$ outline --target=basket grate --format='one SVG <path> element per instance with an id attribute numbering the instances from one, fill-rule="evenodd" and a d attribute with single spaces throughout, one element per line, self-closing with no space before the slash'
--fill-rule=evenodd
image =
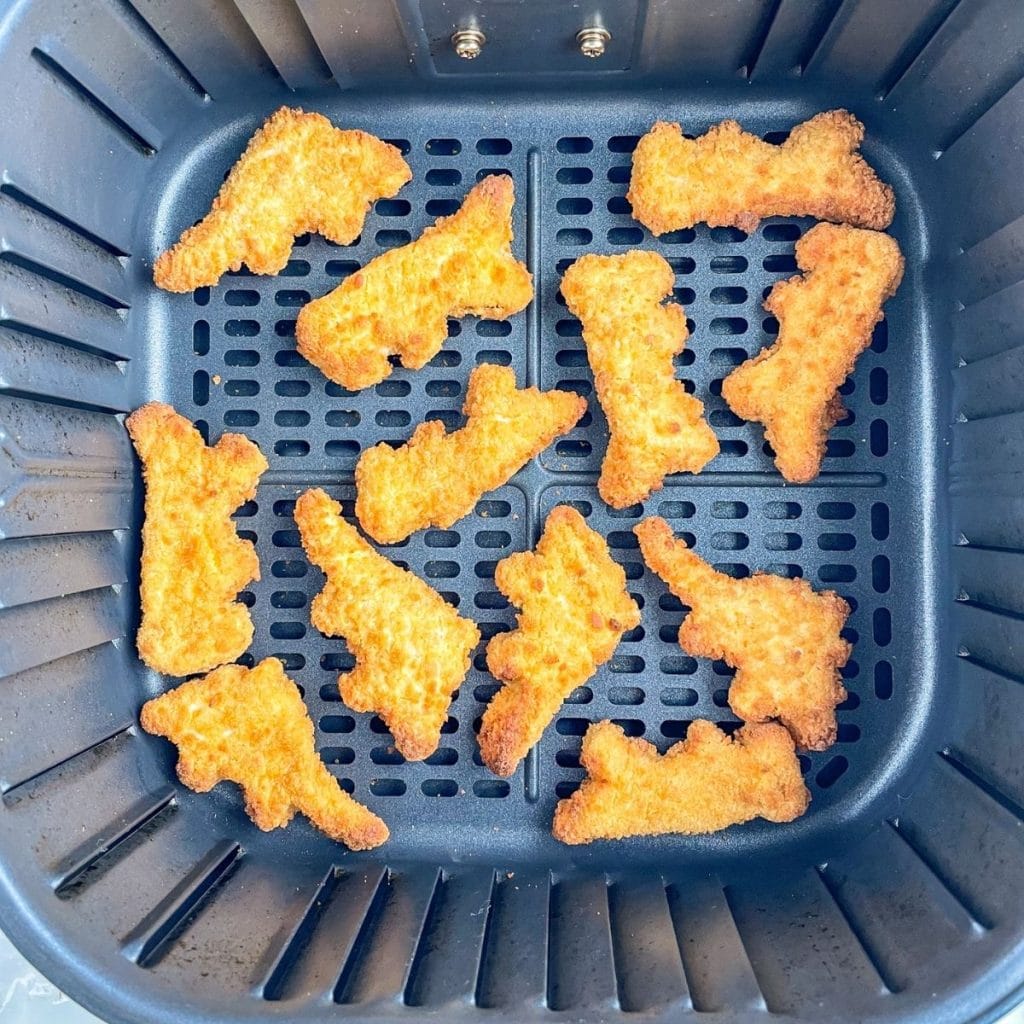
<path id="1" fill-rule="evenodd" d="M 516 851 L 515 831 L 527 825 L 546 828 L 553 802 L 579 786 L 579 744 L 588 722 L 608 717 L 664 749 L 683 735 L 689 722 L 701 716 L 735 727 L 726 696 L 731 673 L 726 665 L 687 657 L 675 642 L 683 608 L 643 566 L 631 528 L 643 514 L 663 514 L 703 555 L 734 576 L 762 570 L 809 579 L 815 586 L 836 588 L 854 608 L 846 634 L 857 646 L 843 676 L 851 695 L 839 710 L 839 743 L 829 751 L 800 757 L 816 810 L 835 801 L 868 771 L 898 725 L 886 708 L 902 682 L 887 648 L 900 625 L 887 552 L 895 540 L 887 484 L 896 432 L 887 415 L 893 366 L 885 320 L 842 391 L 850 413 L 831 433 L 821 479 L 805 487 L 786 487 L 775 472 L 759 425 L 738 421 L 721 398 L 721 380 L 733 367 L 771 341 L 779 327 L 761 305 L 772 285 L 795 272 L 794 244 L 811 221 L 772 219 L 753 233 L 703 226 L 654 239 L 631 218 L 625 196 L 638 124 L 623 124 L 600 135 L 560 135 L 523 144 L 518 133 L 441 138 L 410 130 L 395 141 L 413 168 L 415 179 L 397 198 L 378 202 L 356 244 L 339 248 L 317 236 L 299 238 L 287 269 L 276 279 L 241 272 L 182 301 L 192 339 L 192 370 L 171 400 L 214 438 L 226 429 L 243 430 L 268 454 L 272 467 L 254 502 L 238 513 L 239 529 L 258 544 L 264 578 L 245 595 L 257 623 L 251 658 L 277 655 L 302 688 L 318 727 L 318 748 L 344 786 L 391 820 L 428 824 L 437 812 L 433 800 L 445 798 L 446 814 L 483 829 L 492 815 Z M 429 530 L 383 551 L 424 578 L 479 624 L 485 640 L 514 625 L 514 612 L 492 584 L 495 561 L 535 543 L 548 510 L 569 501 L 607 538 L 643 608 L 643 625 L 626 636 L 612 661 L 572 696 L 520 773 L 507 782 L 492 777 L 478 760 L 474 731 L 496 684 L 486 672 L 482 647 L 456 699 L 438 753 L 422 764 L 405 764 L 378 718 L 351 714 L 338 701 L 336 675 L 353 664 L 341 641 L 322 637 L 308 622 L 308 603 L 323 584 L 319 571 L 307 565 L 291 515 L 296 496 L 309 485 L 324 485 L 352 514 L 352 471 L 361 450 L 380 441 L 401 443 L 423 418 L 459 427 L 466 380 L 473 366 L 487 361 L 515 367 L 519 381 L 577 391 L 592 403 L 583 421 L 451 530 Z M 528 259 L 538 287 L 534 307 L 507 323 L 469 318 L 450 324 L 450 341 L 422 372 L 396 371 L 376 387 L 354 394 L 326 380 L 295 351 L 296 310 L 389 247 L 406 244 L 437 216 L 453 212 L 474 180 L 506 171 L 516 179 L 515 249 Z M 674 299 L 686 306 L 691 336 L 678 362 L 678 374 L 701 400 L 721 442 L 722 453 L 700 477 L 676 477 L 642 506 L 614 512 L 602 504 L 594 487 L 608 432 L 595 397 L 578 321 L 568 313 L 557 286 L 563 269 L 586 252 L 622 252 L 637 246 L 662 252 L 676 271 Z M 415 854 L 418 841 L 398 828 L 393 843 Z M 502 804 L 500 813 L 475 809 L 483 799 Z"/>

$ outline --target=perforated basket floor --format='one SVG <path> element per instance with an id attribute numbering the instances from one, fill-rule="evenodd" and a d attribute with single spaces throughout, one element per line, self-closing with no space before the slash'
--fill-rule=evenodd
<path id="1" fill-rule="evenodd" d="M 907 483 L 922 465 L 907 457 L 905 424 L 889 410 L 915 403 L 917 342 L 905 314 L 918 300 L 911 272 L 842 393 L 850 413 L 831 434 L 822 474 L 811 486 L 787 487 L 776 472 L 759 426 L 736 419 L 721 398 L 721 380 L 734 366 L 772 341 L 779 327 L 761 306 L 772 284 L 795 273 L 794 243 L 812 221 L 769 219 L 752 235 L 702 225 L 655 239 L 632 219 L 625 199 L 633 147 L 652 117 L 606 104 L 584 117 L 535 118 L 528 109 L 505 109 L 500 122 L 483 109 L 391 111 L 382 117 L 328 109 L 338 123 L 372 129 L 401 147 L 415 178 L 396 198 L 378 202 L 356 244 L 340 248 L 317 236 L 299 238 L 286 271 L 274 279 L 241 272 L 190 296 L 150 295 L 157 350 L 170 373 L 157 390 L 214 440 L 225 430 L 241 430 L 259 444 L 272 463 L 255 500 L 238 513 L 239 528 L 257 544 L 264 577 L 246 596 L 258 627 L 249 657 L 278 656 L 302 688 L 317 726 L 318 746 L 342 784 L 392 824 L 391 854 L 434 857 L 478 853 L 512 859 L 565 857 L 547 834 L 554 804 L 579 784 L 578 746 L 589 722 L 609 718 L 666 749 L 697 716 L 735 725 L 726 696 L 732 672 L 725 664 L 687 657 L 675 642 L 683 607 L 643 565 L 631 528 L 643 514 L 661 514 L 703 555 L 734 576 L 763 571 L 807 578 L 815 587 L 837 589 L 854 609 L 845 635 L 856 645 L 844 675 L 849 697 L 839 710 L 839 742 L 829 751 L 800 757 L 813 798 L 809 819 L 786 830 L 758 822 L 710 839 L 641 841 L 642 856 L 656 860 L 683 850 L 730 851 L 782 844 L 873 786 L 906 724 L 902 717 L 921 681 L 908 674 L 904 639 L 913 632 L 917 584 L 901 579 L 889 553 L 919 543 L 921 488 Z M 514 624 L 514 611 L 493 586 L 495 561 L 535 544 L 547 512 L 558 502 L 572 503 L 607 540 L 643 610 L 643 621 L 593 679 L 574 693 L 524 765 L 508 782 L 493 777 L 479 761 L 474 733 L 496 684 L 486 671 L 483 643 L 451 709 L 440 750 L 423 764 L 404 763 L 379 718 L 351 714 L 339 701 L 335 676 L 353 665 L 343 643 L 323 637 L 309 622 L 309 601 L 323 585 L 322 573 L 307 564 L 292 517 L 294 499 L 309 485 L 324 485 L 352 514 L 352 472 L 360 452 L 379 441 L 403 442 L 424 418 L 457 428 L 469 371 L 485 361 L 514 367 L 520 383 L 578 391 L 591 403 L 581 423 L 452 529 L 423 531 L 383 552 L 423 577 L 480 626 L 484 641 Z M 516 183 L 515 250 L 535 275 L 537 298 L 529 310 L 505 323 L 471 318 L 451 322 L 449 342 L 423 371 L 396 371 L 375 388 L 354 394 L 328 381 L 295 351 L 297 310 L 388 248 L 408 243 L 438 216 L 453 212 L 475 180 L 494 172 L 511 174 Z M 594 488 L 608 437 L 576 319 L 569 314 L 558 290 L 563 269 L 586 252 L 623 252 L 634 246 L 662 252 L 676 271 L 675 300 L 685 305 L 691 333 L 677 373 L 703 402 L 721 443 L 721 455 L 698 477 L 678 476 L 643 505 L 617 512 L 604 505 Z M 252 114 L 191 158 L 188 181 L 170 182 L 155 250 L 199 216 L 257 120 Z M 885 176 L 887 154 L 869 144 L 867 151 Z"/>

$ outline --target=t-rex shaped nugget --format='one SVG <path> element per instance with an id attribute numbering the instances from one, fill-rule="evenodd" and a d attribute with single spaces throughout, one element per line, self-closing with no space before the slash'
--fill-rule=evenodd
<path id="1" fill-rule="evenodd" d="M 394 565 L 362 539 L 354 527 L 341 518 L 341 506 L 320 489 L 307 490 L 296 503 L 295 517 L 307 556 L 327 574 L 327 584 L 312 602 L 311 621 L 325 636 L 343 636 L 356 659 L 356 668 L 338 677 L 341 697 L 348 706 L 357 712 L 377 711 L 393 734 L 396 748 L 409 760 L 423 760 L 437 748 L 453 691 L 460 685 L 470 666 L 470 653 L 481 637 L 475 624 L 459 616 L 443 598 L 415 575 Z"/>
<path id="2" fill-rule="evenodd" d="M 776 717 L 789 729 L 800 748 L 826 750 L 836 739 L 835 707 L 847 697 L 838 673 L 850 655 L 851 645 L 840 636 L 851 608 L 834 591 L 815 592 L 805 580 L 758 574 L 746 579 L 734 579 L 715 570 L 674 536 L 667 521 L 653 516 L 634 527 L 646 564 L 667 583 L 672 593 L 691 609 L 679 630 L 679 645 L 690 655 L 724 660 L 737 670 L 729 694 L 730 707 L 747 722 L 762 722 Z"/>
<path id="3" fill-rule="evenodd" d="M 683 384 L 675 378 L 672 357 L 682 351 L 688 335 L 683 307 L 660 302 L 672 293 L 674 274 L 666 259 L 653 252 L 634 251 L 614 256 L 586 255 L 567 269 L 560 287 L 570 310 L 582 321 L 583 335 L 600 402 L 607 417 L 611 434 L 598 485 L 600 495 L 610 506 L 621 509 L 647 498 L 652 491 L 662 487 L 665 475 L 675 472 L 697 473 L 720 451 L 716 436 L 704 420 L 702 402 L 686 393 Z"/>
<path id="4" fill-rule="evenodd" d="M 317 828 L 354 850 L 371 849 L 386 841 L 390 832 L 383 821 L 347 794 L 314 751 L 314 728 L 298 690 L 275 658 L 267 658 L 251 669 L 229 664 L 202 678 L 190 681 L 144 704 L 140 721 L 145 731 L 166 737 L 179 747 L 178 774 L 183 784 L 198 792 L 207 792 L 223 779 L 237 782 L 243 789 L 247 814 L 264 832 L 287 825 L 297 810 L 307 816 Z"/>
<path id="5" fill-rule="evenodd" d="M 819 473 L 825 452 L 828 431 L 846 414 L 837 390 L 854 367 L 857 357 L 870 345 L 873 327 L 882 318 L 881 305 L 895 293 L 903 274 L 904 262 L 897 243 L 886 234 L 821 223 L 810 230 L 796 245 L 796 261 L 805 274 L 775 284 L 764 305 L 779 321 L 779 337 L 774 344 L 735 369 L 723 382 L 722 395 L 736 415 L 765 423 L 765 436 L 774 449 L 776 466 L 784 477 L 794 483 L 807 483 Z"/>
<path id="6" fill-rule="evenodd" d="M 255 274 L 276 274 L 284 268 L 290 256 L 294 237 L 312 230 L 339 244 L 350 244 L 359 234 L 369 207 L 376 199 L 394 196 L 413 175 L 397 149 L 364 132 L 338 130 L 322 115 L 282 107 L 257 131 L 224 182 L 206 218 L 183 233 L 178 243 L 158 258 L 154 266 L 154 281 L 159 287 L 178 293 L 216 284 L 223 273 L 246 265 Z"/>
<path id="7" fill-rule="evenodd" d="M 533 294 L 531 275 L 511 252 L 514 187 L 511 177 L 490 175 L 474 186 L 456 214 L 441 218 L 414 242 L 382 254 L 327 295 L 304 306 L 295 324 L 298 351 L 332 380 L 353 391 L 376 384 L 392 373 L 391 354 L 398 354 L 404 367 L 419 370 L 440 350 L 447 336 L 447 318 L 471 315 L 504 319 L 528 306 Z"/>
<path id="8" fill-rule="evenodd" d="M 586 409 L 586 401 L 574 393 L 555 390 L 542 392 L 535 388 L 517 390 L 514 372 L 509 368 L 486 364 L 476 367 L 470 377 L 463 411 L 468 419 L 464 427 L 449 434 L 438 420 L 419 424 L 408 443 L 396 449 L 383 442 L 363 453 L 354 472 L 358 490 L 355 512 L 363 529 L 380 543 L 397 543 L 416 530 L 432 525 L 446 529 L 469 512 L 484 493 L 505 483 L 517 470 L 578 421 Z"/>
<path id="9" fill-rule="evenodd" d="M 518 552 L 498 562 L 494 579 L 499 590 L 521 609 L 514 632 L 496 635 L 487 646 L 487 667 L 504 686 L 492 699 L 483 716 L 479 737 L 482 760 L 492 771 L 501 776 L 511 775 L 574 688 L 586 682 L 612 655 L 624 633 L 640 624 L 640 610 L 627 592 L 624 570 L 611 558 L 604 538 L 588 527 L 580 513 L 567 505 L 552 509 L 535 552 Z"/>
<path id="10" fill-rule="evenodd" d="M 144 662 L 161 673 L 178 676 L 207 671 L 239 657 L 250 644 L 254 630 L 248 610 L 234 598 L 249 581 L 260 579 L 258 558 L 252 543 L 238 537 L 230 516 L 237 507 L 254 497 L 259 478 L 269 465 L 257 446 L 241 434 L 226 433 L 213 448 L 207 447 L 196 427 L 168 405 L 150 402 L 127 417 L 126 425 L 143 465 L 145 485 L 145 518 L 142 529 L 141 588 L 142 621 L 137 637 L 138 653 Z"/>
<path id="11" fill-rule="evenodd" d="M 557 839 L 568 844 L 584 844 L 596 839 L 619 839 L 634 835 L 706 834 L 759 817 L 775 822 L 789 822 L 804 813 L 811 798 L 802 780 L 792 738 L 782 726 L 774 723 L 745 725 L 731 738 L 710 721 L 696 720 L 690 725 L 686 737 L 661 756 L 654 745 L 640 738 L 630 738 L 614 723 L 605 720 L 589 728 L 582 742 L 581 763 L 589 774 L 576 792 L 556 805 L 552 832 Z"/>
<path id="12" fill-rule="evenodd" d="M 894 195 L 857 152 L 864 135 L 863 125 L 845 109 L 820 113 L 794 128 L 783 145 L 774 146 L 744 131 L 734 120 L 725 120 L 694 141 L 683 138 L 679 124 L 659 122 L 640 140 L 635 151 L 628 199 L 633 206 L 633 215 L 656 235 L 705 222 L 711 226 L 734 226 L 751 233 L 763 216 L 806 216 L 881 230 L 891 223 L 894 212 Z"/>

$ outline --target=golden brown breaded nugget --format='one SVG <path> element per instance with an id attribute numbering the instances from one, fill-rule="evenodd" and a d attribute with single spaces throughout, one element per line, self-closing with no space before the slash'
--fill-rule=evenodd
<path id="1" fill-rule="evenodd" d="M 660 302 L 673 292 L 674 274 L 666 259 L 653 252 L 633 251 L 615 256 L 586 255 L 567 269 L 560 287 L 571 312 L 581 320 L 588 357 L 595 379 L 598 397 L 609 423 L 610 437 L 598 484 L 599 495 L 612 507 L 623 508 L 643 500 L 663 485 L 666 474 L 677 472 L 698 473 L 719 451 L 718 439 L 703 418 L 703 403 L 686 393 L 683 384 L 675 378 L 673 357 L 682 351 L 688 334 L 684 308 Z"/>
<path id="2" fill-rule="evenodd" d="M 269 465 L 257 446 L 242 434 L 224 433 L 216 445 L 208 448 L 194 425 L 167 404 L 151 403 L 136 409 L 125 422 L 142 463 L 145 486 L 145 517 L 142 529 L 141 588 L 142 621 L 137 636 L 138 653 L 145 663 L 161 673 L 178 676 L 204 672 L 240 657 L 251 641 L 254 628 L 248 611 L 235 597 L 248 582 L 260 579 L 259 562 L 252 542 L 238 538 L 231 516 L 237 507 L 254 497 L 259 478 Z"/>
<path id="3" fill-rule="evenodd" d="M 679 645 L 690 655 L 724 660 L 737 670 L 729 692 L 729 704 L 737 716 L 749 722 L 763 722 L 776 717 L 789 729 L 800 748 L 824 751 L 836 738 L 835 707 L 847 697 L 838 673 L 850 655 L 851 645 L 840 636 L 851 608 L 834 591 L 815 592 L 805 580 L 758 574 L 746 579 L 734 579 L 714 569 L 672 534 L 671 526 L 662 518 L 650 517 L 634 527 L 646 564 L 668 584 L 670 591 L 691 609 L 679 630 Z"/>
<path id="4" fill-rule="evenodd" d="M 853 369 L 858 356 L 870 345 L 873 327 L 882 317 L 881 305 L 894 294 L 902 278 L 904 262 L 897 243 L 887 234 L 819 223 L 795 245 L 798 265 L 805 273 L 776 284 L 763 305 L 780 320 L 777 342 L 731 372 L 722 385 L 722 395 L 737 416 L 762 422 L 779 470 L 788 481 L 805 484 L 819 473 L 829 430 L 846 414 L 837 390 Z"/>
<path id="5" fill-rule="evenodd" d="M 339 676 L 341 699 L 356 712 L 377 712 L 393 734 L 396 748 L 409 760 L 423 760 L 437 748 L 453 692 L 460 685 L 470 666 L 470 653 L 481 637 L 475 624 L 459 615 L 442 597 L 414 574 L 398 567 L 373 549 L 341 515 L 341 506 L 320 489 L 307 490 L 296 503 L 295 517 L 306 553 L 327 575 L 327 583 L 311 604 L 311 622 L 325 635 L 343 637 L 356 660 L 356 668 Z"/>
<path id="6" fill-rule="evenodd" d="M 408 443 L 396 449 L 383 442 L 363 453 L 356 467 L 357 497 L 355 511 L 363 529 L 379 543 L 395 543 L 427 525 L 447 528 L 469 513 L 483 494 L 505 483 L 514 473 L 578 421 L 586 409 L 586 401 L 575 393 L 554 390 L 544 393 L 533 387 L 517 391 L 514 370 L 484 363 L 471 372 L 463 411 L 468 418 L 465 426 L 449 434 L 441 422 L 429 421 L 419 424 Z"/>
<path id="7" fill-rule="evenodd" d="M 690 725 L 686 737 L 660 756 L 654 745 L 640 738 L 628 738 L 620 727 L 607 720 L 590 726 L 582 742 L 581 763 L 588 773 L 579 790 L 556 805 L 552 832 L 556 839 L 568 844 L 585 844 L 597 839 L 618 839 L 638 835 L 706 834 L 759 817 L 775 822 L 790 822 L 804 813 L 810 800 L 789 733 L 775 723 L 745 725 L 730 737 L 709 721 L 697 720 Z"/>
<path id="8" fill-rule="evenodd" d="M 227 177 L 205 218 L 183 233 L 178 243 L 158 257 L 154 266 L 154 280 L 158 287 L 178 293 L 216 284 L 224 272 L 238 270 L 244 263 L 255 274 L 276 274 L 284 268 L 290 256 L 295 235 L 316 231 L 337 244 L 350 244 L 359 234 L 370 206 L 376 199 L 394 196 L 413 175 L 398 149 L 362 131 L 342 131 L 320 114 L 282 107 L 257 131 Z"/>
<path id="9" fill-rule="evenodd" d="M 519 608 L 516 630 L 495 636 L 487 646 L 487 668 L 505 686 L 493 697 L 483 716 L 479 737 L 482 760 L 492 771 L 501 776 L 510 776 L 573 690 L 587 681 L 612 655 L 624 633 L 640 624 L 640 610 L 627 591 L 624 570 L 611 558 L 605 539 L 588 526 L 579 512 L 567 505 L 551 510 L 535 551 L 515 553 L 498 562 L 495 573 L 495 586 Z"/>
<path id="10" fill-rule="evenodd" d="M 388 828 L 376 815 L 347 795 L 315 752 L 313 724 L 297 688 L 276 658 L 267 658 L 251 669 L 229 664 L 202 678 L 192 680 L 144 704 L 140 721 L 145 731 L 165 737 L 179 747 L 178 774 L 184 784 L 199 793 L 210 791 L 219 781 L 230 780 L 242 786 L 247 814 L 260 829 L 267 831 L 287 825 L 297 810 L 307 816 L 317 828 L 356 851 L 377 847 L 389 838 Z"/>
<path id="11" fill-rule="evenodd" d="M 749 233 L 755 230 L 762 216 L 805 216 L 882 230 L 891 223 L 894 212 L 894 195 L 857 152 L 864 135 L 863 125 L 845 109 L 820 113 L 795 127 L 781 146 L 772 145 L 746 132 L 733 120 L 723 121 L 695 140 L 684 139 L 679 124 L 659 122 L 640 140 L 635 150 L 628 198 L 635 218 L 657 235 L 705 222 L 711 226 L 735 226 Z"/>
<path id="12" fill-rule="evenodd" d="M 447 336 L 447 318 L 473 315 L 503 320 L 528 306 L 533 294 L 531 274 L 511 253 L 514 187 L 510 176 L 485 177 L 468 194 L 460 210 L 428 227 L 416 241 L 378 256 L 327 295 L 302 307 L 296 323 L 297 350 L 332 380 L 354 391 L 383 381 L 393 371 L 388 356 L 398 353 L 405 368 L 420 369 L 440 350 Z"/>

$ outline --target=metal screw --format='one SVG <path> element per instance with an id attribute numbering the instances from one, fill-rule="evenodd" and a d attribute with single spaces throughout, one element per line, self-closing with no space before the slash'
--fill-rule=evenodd
<path id="1" fill-rule="evenodd" d="M 611 39 L 611 34 L 604 28 L 597 26 L 590 26 L 582 29 L 575 35 L 581 54 L 588 58 L 599 58 L 605 53 L 606 45 Z"/>
<path id="2" fill-rule="evenodd" d="M 477 28 L 465 28 L 456 30 L 451 38 L 452 46 L 459 57 L 468 60 L 472 60 L 479 56 L 486 41 L 486 35 Z"/>

